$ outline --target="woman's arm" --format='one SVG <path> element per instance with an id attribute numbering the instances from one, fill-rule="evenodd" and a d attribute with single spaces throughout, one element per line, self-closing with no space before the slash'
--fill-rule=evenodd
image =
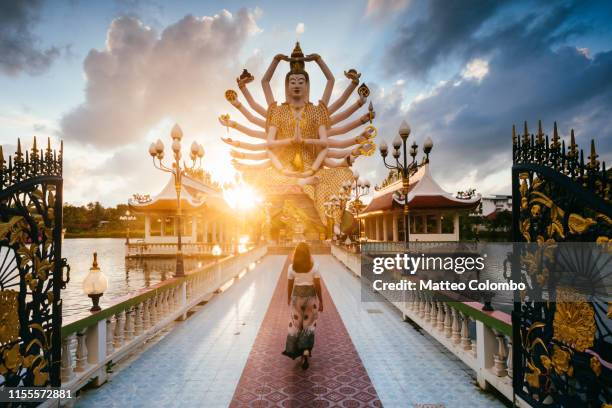
<path id="1" fill-rule="evenodd" d="M 293 253 L 291 253 L 287 255 L 287 256 L 284 267 L 287 271 L 288 274 L 290 266 L 293 264 Z M 288 298 L 288 303 L 289 305 L 291 301 L 291 297 L 294 283 L 294 279 L 288 279 L 288 294 L 287 292 Z"/>
<path id="2" fill-rule="evenodd" d="M 314 279 L 314 284 L 316 293 L 319 300 L 319 309 L 317 309 L 321 312 L 323 311 L 323 307 L 322 292 L 321 287 L 320 278 L 316 277 Z"/>

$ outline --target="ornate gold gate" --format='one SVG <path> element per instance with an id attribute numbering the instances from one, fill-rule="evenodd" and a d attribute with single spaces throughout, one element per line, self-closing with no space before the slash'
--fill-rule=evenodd
<path id="1" fill-rule="evenodd" d="M 23 152 L 19 140 L 16 153 L 6 160 L 0 146 L 0 378 L 0 387 L 39 386 L 60 386 L 61 320 L 60 288 L 66 285 L 62 275 L 64 269 L 69 272 L 65 259 L 61 258 L 62 210 L 62 149 L 58 152 L 52 150 L 49 141 L 46 148 L 39 149 L 35 138 L 31 150 Z"/>
<path id="2" fill-rule="evenodd" d="M 589 255 L 598 251 L 610 257 L 612 231 L 612 209 L 610 199 L 610 178 L 604 164 L 600 164 L 593 140 L 587 157 L 576 145 L 572 129 L 569 147 L 559 137 L 556 124 L 551 140 L 543 134 L 540 122 L 537 134 L 530 134 L 525 122 L 523 135 L 517 136 L 513 127 L 513 163 L 512 172 L 513 194 L 513 241 L 534 244 L 516 245 L 512 265 L 512 279 L 529 283 L 527 290 L 516 295 L 513 314 L 513 385 L 516 394 L 535 407 L 608 407 L 612 402 L 612 308 L 609 302 L 610 293 L 598 293 L 598 287 L 586 296 L 567 287 L 558 286 L 551 290 L 551 273 L 547 266 L 547 250 L 571 242 L 593 243 L 584 245 L 585 251 L 577 250 L 565 259 L 571 276 L 595 276 L 609 278 L 612 268 L 609 262 L 601 268 L 601 259 Z M 553 293 L 555 302 L 537 301 L 543 293 Z"/>

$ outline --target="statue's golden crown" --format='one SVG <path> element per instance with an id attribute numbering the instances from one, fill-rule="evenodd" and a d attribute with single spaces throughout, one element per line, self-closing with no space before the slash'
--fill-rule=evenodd
<path id="1" fill-rule="evenodd" d="M 299 60 L 301 61 L 291 61 L 290 63 L 290 67 L 292 72 L 299 72 L 304 70 L 305 66 L 305 64 L 303 60 Z M 304 55 L 300 46 L 299 42 L 296 42 L 296 44 L 291 54 L 291 59 L 298 58 L 304 58 Z"/>

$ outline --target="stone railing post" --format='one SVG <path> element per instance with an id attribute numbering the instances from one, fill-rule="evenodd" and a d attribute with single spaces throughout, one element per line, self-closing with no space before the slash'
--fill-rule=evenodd
<path id="1" fill-rule="evenodd" d="M 87 361 L 90 365 L 94 366 L 104 361 L 107 355 L 108 342 L 108 338 L 112 339 L 112 335 L 108 334 L 112 333 L 108 328 L 108 319 L 103 319 L 88 328 L 86 332 Z M 104 368 L 97 370 L 97 375 L 94 380 L 94 386 L 98 387 L 106 381 L 106 372 Z"/>
<path id="2" fill-rule="evenodd" d="M 494 364 L 494 356 L 498 347 L 498 342 L 496 336 L 490 328 L 484 325 L 484 323 L 480 321 L 476 321 L 476 356 L 478 369 L 477 376 L 478 385 L 483 389 L 487 389 L 487 383 L 483 374 L 485 370 L 489 370 Z"/>

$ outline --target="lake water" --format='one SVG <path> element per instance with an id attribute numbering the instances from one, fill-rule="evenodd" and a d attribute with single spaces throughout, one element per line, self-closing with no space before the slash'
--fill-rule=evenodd
<path id="1" fill-rule="evenodd" d="M 100 304 L 103 308 L 112 304 L 114 299 L 150 286 L 173 277 L 176 263 L 175 259 L 151 259 L 143 260 L 125 259 L 125 238 L 79 238 L 77 239 L 63 239 L 62 256 L 66 258 L 71 268 L 70 275 L 70 281 L 62 292 L 63 304 L 63 314 L 65 322 L 72 321 L 80 317 L 88 316 L 91 305 L 91 299 L 84 294 L 82 288 L 82 282 L 88 273 L 93 261 L 93 251 L 98 253 L 98 266 L 108 278 L 108 288 L 100 300 Z M 189 270 L 203 265 L 205 260 L 185 259 L 185 269 Z"/>

